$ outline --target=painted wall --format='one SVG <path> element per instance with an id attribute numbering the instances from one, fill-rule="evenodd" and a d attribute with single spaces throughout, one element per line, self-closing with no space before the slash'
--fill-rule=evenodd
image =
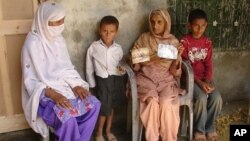
<path id="1" fill-rule="evenodd" d="M 125 55 L 128 51 L 130 47 L 131 48 L 133 43 L 138 37 L 140 33 L 144 31 L 145 27 L 147 27 L 147 16 L 151 9 L 162 7 L 163 8 L 167 7 L 166 1 L 158 0 L 154 0 L 154 3 L 150 0 L 87 0 L 71 0 L 70 2 L 67 0 L 54 0 L 62 4 L 66 9 L 65 29 L 64 34 L 68 44 L 68 47 L 71 58 L 77 69 L 83 77 L 84 71 L 85 57 L 86 51 L 90 44 L 94 41 L 98 39 L 98 25 L 102 17 L 107 15 L 111 15 L 116 16 L 120 23 L 120 25 L 116 40 L 120 44 L 122 45 Z"/>
<path id="2" fill-rule="evenodd" d="M 214 73 L 213 77 L 219 91 L 220 91 L 224 101 L 225 102 L 248 98 L 250 98 L 250 60 L 249 62 L 250 54 L 250 50 L 245 50 L 247 51 L 231 51 L 221 52 L 223 51 L 217 52 L 215 50 L 213 57 L 214 63 L 213 61 L 214 67 L 213 69 Z"/>
<path id="3" fill-rule="evenodd" d="M 68 44 L 68 49 L 73 63 L 84 79 L 84 71 L 86 50 L 92 42 L 98 39 L 98 23 L 103 16 L 110 15 L 116 16 L 120 22 L 120 26 L 116 41 L 122 45 L 125 54 L 127 54 L 133 43 L 138 37 L 140 33 L 148 29 L 148 14 L 151 9 L 160 8 L 166 8 L 168 3 L 174 24 L 173 29 L 173 33 L 179 37 L 179 35 L 184 33 L 185 21 L 188 9 L 195 7 L 198 7 L 208 9 L 216 3 L 216 8 L 224 10 L 220 15 L 221 17 L 215 15 L 209 22 L 209 34 L 214 35 L 215 47 L 218 50 L 214 52 L 214 79 L 223 97 L 224 101 L 228 101 L 246 98 L 250 96 L 250 65 L 249 61 L 250 56 L 250 52 L 245 49 L 245 51 L 222 51 L 223 47 L 231 48 L 233 44 L 236 49 L 238 47 L 235 40 L 232 44 L 227 44 L 233 39 L 239 39 L 238 35 L 242 36 L 242 33 L 249 31 L 248 22 L 247 20 L 242 26 L 236 27 L 229 20 L 225 23 L 218 23 L 218 26 L 212 28 L 212 23 L 215 19 L 218 22 L 223 21 L 219 18 L 223 18 L 229 11 L 226 9 L 231 6 L 225 4 L 227 0 L 223 0 L 218 3 L 214 0 L 209 3 L 203 2 L 199 0 L 193 0 L 194 5 L 188 1 L 164 0 L 104 0 L 70 0 L 72 1 L 64 0 L 54 0 L 63 4 L 66 10 L 66 17 L 65 21 L 66 27 L 64 34 Z M 244 38 L 244 48 L 250 48 L 249 39 L 247 43 Z M 246 13 L 249 10 L 240 8 L 236 11 L 245 10 L 240 12 Z M 250 4 L 244 0 L 242 2 L 243 6 Z M 238 32 L 237 28 L 238 28 L 243 32 Z M 181 33 L 178 28 L 182 28 Z M 245 15 L 241 13 L 241 17 Z M 231 3 L 232 5 L 237 3 Z M 228 33 L 225 31 L 231 31 Z M 235 35 L 231 33 L 237 33 Z M 250 36 L 244 36 L 247 38 Z"/>

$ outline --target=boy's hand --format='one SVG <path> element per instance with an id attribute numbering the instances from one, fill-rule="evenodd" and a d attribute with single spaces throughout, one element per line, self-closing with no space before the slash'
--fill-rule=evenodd
<path id="1" fill-rule="evenodd" d="M 126 90 L 125 94 L 128 99 L 132 98 L 131 97 L 131 90 L 130 89 L 126 89 Z"/>
<path id="2" fill-rule="evenodd" d="M 126 90 L 125 94 L 128 99 L 132 98 L 131 97 L 131 91 L 130 82 L 128 81 L 126 85 Z"/>
<path id="3" fill-rule="evenodd" d="M 201 88 L 206 94 L 210 94 L 214 89 L 213 85 L 210 83 L 202 81 L 201 81 L 198 83 Z"/>
<path id="4" fill-rule="evenodd" d="M 214 88 L 213 84 L 209 82 L 205 82 L 206 84 L 207 93 L 209 94 L 213 92 L 215 88 Z"/>
<path id="5" fill-rule="evenodd" d="M 117 66 L 117 68 L 118 74 L 122 75 L 126 73 L 126 72 L 125 68 L 121 66 Z"/>
<path id="6" fill-rule="evenodd" d="M 58 93 L 54 90 L 50 88 L 46 88 L 45 91 L 45 95 L 53 100 L 56 104 L 57 105 L 67 109 L 71 109 L 72 107 L 72 106 L 69 100 L 64 96 L 59 93 Z"/>
<path id="7" fill-rule="evenodd" d="M 74 93 L 76 97 L 80 97 L 82 100 L 86 98 L 86 97 L 90 95 L 89 91 L 88 91 L 82 87 L 81 86 L 77 86 L 72 89 L 72 90 Z"/>

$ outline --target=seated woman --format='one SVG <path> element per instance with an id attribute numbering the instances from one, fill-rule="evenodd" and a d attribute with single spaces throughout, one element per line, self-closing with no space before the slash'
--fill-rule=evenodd
<path id="1" fill-rule="evenodd" d="M 138 95 L 140 102 L 140 117 L 143 125 L 146 129 L 145 135 L 147 141 L 158 141 L 161 135 L 162 141 L 177 141 L 177 135 L 179 124 L 179 100 L 178 95 L 184 92 L 178 88 L 177 78 L 181 75 L 181 54 L 183 50 L 182 45 L 178 41 L 170 32 L 171 24 L 170 17 L 169 13 L 165 10 L 158 9 L 160 10 L 154 10 L 150 13 L 149 18 L 150 32 L 143 33 L 135 43 L 132 51 L 136 49 L 143 48 L 148 48 L 149 51 L 150 61 L 143 62 L 134 64 L 133 68 L 136 74 L 137 85 L 138 91 Z M 171 45 L 174 49 L 178 50 L 177 59 L 169 59 L 158 57 L 157 53 L 160 45 L 166 47 Z"/>
<path id="2" fill-rule="evenodd" d="M 100 102 L 88 92 L 88 83 L 82 80 L 72 64 L 69 56 L 64 38 L 61 34 L 64 28 L 64 24 L 65 12 L 61 5 L 50 1 L 46 1 L 40 5 L 34 18 L 32 27 L 32 31 L 28 33 L 25 43 L 22 50 L 22 71 L 23 75 L 22 86 L 22 103 L 25 116 L 29 124 L 34 131 L 41 134 L 44 137 L 48 136 L 48 126 L 52 127 L 55 131 L 56 138 L 60 141 L 90 141 L 91 136 L 97 119 L 100 107 Z"/>

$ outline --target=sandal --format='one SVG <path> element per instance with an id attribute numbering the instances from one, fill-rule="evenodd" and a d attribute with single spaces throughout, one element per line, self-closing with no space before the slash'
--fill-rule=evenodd
<path id="1" fill-rule="evenodd" d="M 210 132 L 212 133 L 207 133 L 207 141 L 219 141 L 219 137 L 217 133 L 215 132 Z"/>
<path id="2" fill-rule="evenodd" d="M 206 141 L 206 138 L 205 134 L 199 132 L 195 132 L 194 135 L 194 141 Z"/>
<path id="3" fill-rule="evenodd" d="M 101 135 L 102 136 L 97 136 L 95 137 L 95 141 L 105 141 L 103 136 Z"/>
<path id="4" fill-rule="evenodd" d="M 106 136 L 108 140 L 109 141 L 117 141 L 117 138 L 113 135 L 115 134 L 110 133 L 106 135 Z"/>

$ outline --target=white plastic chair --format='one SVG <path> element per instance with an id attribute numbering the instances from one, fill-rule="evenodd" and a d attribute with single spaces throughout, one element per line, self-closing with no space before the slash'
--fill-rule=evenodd
<path id="1" fill-rule="evenodd" d="M 180 96 L 180 106 L 186 106 L 188 109 L 188 120 L 186 117 L 186 108 L 183 109 L 181 117 L 181 121 L 179 133 L 182 137 L 183 135 L 187 136 L 187 131 L 189 131 L 189 140 L 191 141 L 192 140 L 193 132 L 193 89 L 194 83 L 193 72 L 191 67 L 188 63 L 184 62 L 183 61 L 182 66 L 183 73 L 185 76 L 185 82 L 186 84 L 184 89 L 186 89 L 187 93 L 186 95 L 182 96 Z M 130 67 L 129 65 L 124 62 L 123 61 L 122 66 L 126 69 L 127 75 L 128 73 L 130 83 L 132 100 L 132 141 L 141 141 L 142 135 L 142 131 L 143 127 L 139 116 L 139 103 L 137 93 L 137 88 L 135 75 L 133 71 Z"/>
<path id="2" fill-rule="evenodd" d="M 50 141 L 50 134 L 53 133 L 54 135 L 54 129 L 51 128 L 51 127 L 47 127 L 49 128 L 49 135 L 45 138 L 44 139 L 41 135 L 40 140 L 41 141 Z"/>
<path id="3" fill-rule="evenodd" d="M 187 130 L 189 133 L 189 141 L 191 141 L 193 136 L 193 98 L 194 80 L 193 71 L 191 66 L 189 63 L 185 62 L 183 62 L 182 65 L 182 75 L 183 73 L 184 77 L 181 77 L 185 79 L 184 82 L 184 84 L 185 82 L 183 90 L 184 89 L 186 90 L 187 94 L 183 96 L 180 96 L 180 106 L 185 106 L 184 109 L 180 109 L 182 110 L 180 117 L 181 117 L 181 121 L 179 131 L 179 135 L 183 136 L 187 136 Z M 188 110 L 188 119 L 186 116 L 186 111 L 187 113 L 186 107 Z M 181 84 L 181 88 L 183 85 L 182 80 Z"/>

